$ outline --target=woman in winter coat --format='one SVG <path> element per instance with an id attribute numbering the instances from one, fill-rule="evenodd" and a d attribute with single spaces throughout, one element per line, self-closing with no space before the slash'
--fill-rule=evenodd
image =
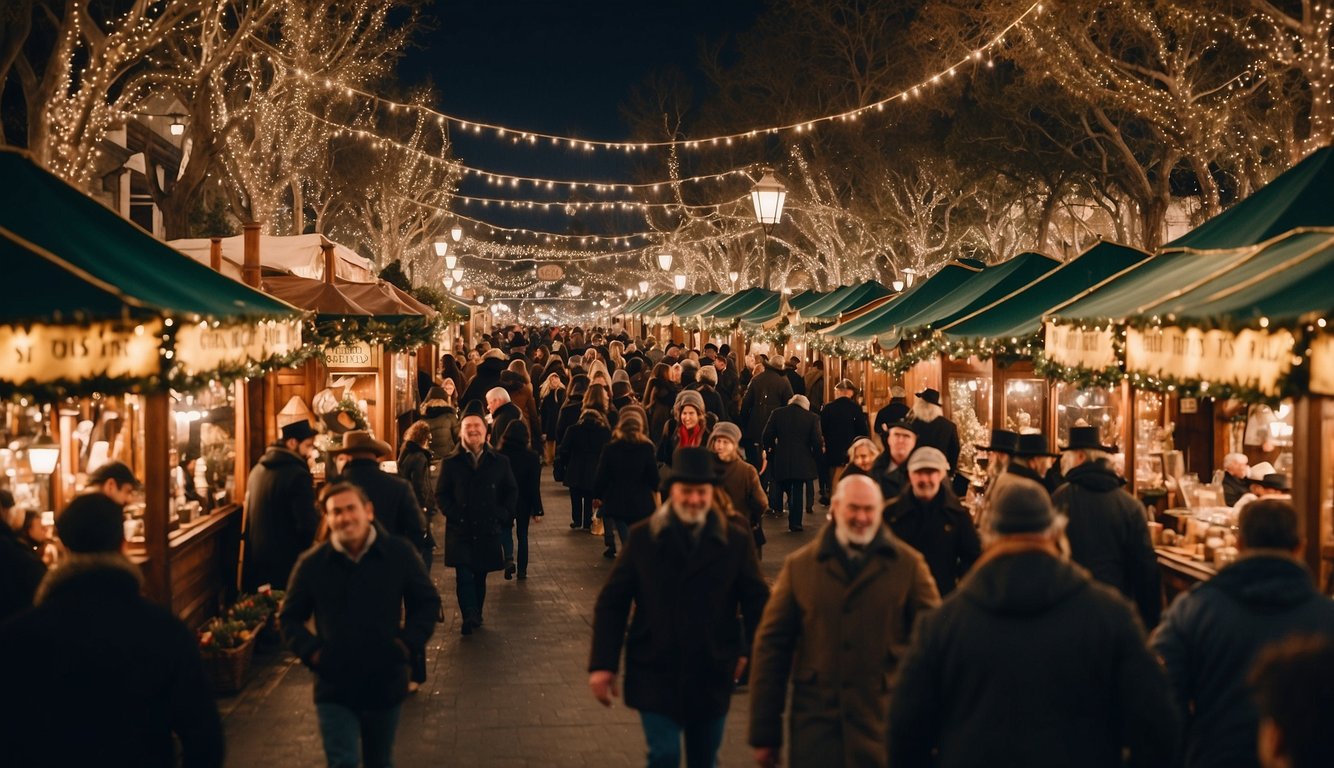
<path id="1" fill-rule="evenodd" d="M 584 397 L 583 410 L 594 409 L 602 413 L 606 419 L 610 428 L 614 428 L 617 423 L 618 413 L 611 403 L 609 388 L 598 383 L 591 383 Z"/>
<path id="2" fill-rule="evenodd" d="M 589 384 L 587 376 L 581 374 L 573 376 L 570 382 L 565 400 L 559 411 L 554 436 L 557 446 L 563 442 L 565 434 L 578 420 L 583 408 L 583 403 Z"/>
<path id="3" fill-rule="evenodd" d="M 632 391 L 637 398 L 640 395 L 644 392 L 648 379 L 648 375 L 645 365 L 645 359 L 637 355 L 632 357 L 627 358 L 627 364 L 625 369 L 628 375 Z"/>
<path id="4" fill-rule="evenodd" d="M 762 553 L 762 546 L 766 540 L 762 526 L 763 516 L 768 507 L 768 497 L 763 489 L 757 469 L 739 454 L 740 428 L 732 422 L 720 422 L 712 429 L 707 447 L 716 454 L 720 473 L 719 489 L 726 495 L 736 515 L 746 520 L 754 538 L 758 555 Z"/>
<path id="5" fill-rule="evenodd" d="M 556 465 L 570 493 L 572 518 L 571 529 L 590 530 L 592 523 L 594 489 L 597 465 L 603 450 L 610 440 L 611 433 L 604 415 L 596 410 L 583 410 L 576 423 L 567 430 L 557 450 Z"/>
<path id="6" fill-rule="evenodd" d="M 434 462 L 438 462 L 455 451 L 458 445 L 459 421 L 454 405 L 455 401 L 447 391 L 451 381 L 447 378 L 444 386 L 431 388 L 421 406 L 422 423 L 429 427 L 429 439 L 423 446 L 428 448 Z"/>
<path id="7" fill-rule="evenodd" d="M 670 466 L 676 449 L 687 447 L 707 447 L 710 429 L 703 401 L 699 393 L 693 390 L 683 390 L 677 396 L 674 403 L 673 416 L 665 425 L 658 442 L 657 459 L 661 464 Z"/>
<path id="8" fill-rule="evenodd" d="M 594 487 L 594 503 L 605 522 L 604 542 L 607 546 L 603 554 L 607 559 L 615 558 L 617 550 L 615 535 L 619 534 L 622 546 L 624 546 L 630 526 L 650 516 L 660 503 L 659 480 L 653 445 L 646 435 L 643 418 L 637 409 L 623 413 L 611 440 L 602 452 L 595 474 Z"/>
<path id="9" fill-rule="evenodd" d="M 540 414 L 526 364 L 521 358 L 510 362 L 508 370 L 501 376 L 501 385 L 509 392 L 512 402 L 518 409 L 530 432 L 531 448 L 541 454 L 541 444 Z"/>
<path id="10" fill-rule="evenodd" d="M 651 378 L 646 386 L 642 401 L 649 414 L 648 434 L 656 440 L 660 437 L 666 424 L 672 417 L 676 397 L 680 389 L 670 378 L 671 366 L 660 362 L 654 367 Z"/>
<path id="11" fill-rule="evenodd" d="M 510 530 L 502 532 L 502 547 L 506 556 L 505 578 L 509 580 L 516 572 L 520 580 L 526 579 L 529 560 L 528 533 L 529 522 L 539 522 L 544 513 L 540 491 L 541 467 L 539 455 L 529 448 L 530 440 L 527 426 L 521 421 L 510 422 L 502 439 L 500 453 L 509 459 L 518 489 L 514 518 Z"/>
<path id="12" fill-rule="evenodd" d="M 555 448 L 557 444 L 556 431 L 559 414 L 566 398 L 565 385 L 559 373 L 551 372 L 543 382 L 539 390 L 540 406 L 539 404 L 540 426 L 544 448 L 545 460 L 549 465 L 554 458 Z"/>

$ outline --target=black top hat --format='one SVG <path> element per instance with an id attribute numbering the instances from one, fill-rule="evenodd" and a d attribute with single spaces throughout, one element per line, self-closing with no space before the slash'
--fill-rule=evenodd
<path id="1" fill-rule="evenodd" d="M 989 444 L 985 445 L 974 445 L 979 450 L 992 451 L 1014 455 L 1017 448 L 1019 435 L 1012 431 L 1001 429 L 991 429 Z"/>
<path id="2" fill-rule="evenodd" d="M 302 441 L 316 437 L 317 433 L 307 419 L 303 418 L 286 425 L 281 430 L 281 440 L 285 441 L 291 439 Z"/>
<path id="3" fill-rule="evenodd" d="M 671 469 L 665 481 L 667 488 L 677 482 L 718 485 L 719 478 L 713 453 L 706 448 L 698 447 L 678 448 L 673 455 Z"/>
<path id="4" fill-rule="evenodd" d="M 474 399 L 467 403 L 459 417 L 460 422 L 465 419 L 471 416 L 475 416 L 484 420 L 487 416 L 481 401 Z"/>
<path id="5" fill-rule="evenodd" d="M 1018 458 L 1026 458 L 1044 456 L 1056 457 L 1060 454 L 1049 451 L 1046 437 L 1041 434 L 1019 434 L 1017 444 L 1012 455 Z"/>
<path id="6" fill-rule="evenodd" d="M 913 422 L 907 419 L 901 419 L 896 421 L 890 422 L 885 425 L 885 429 L 886 433 L 896 428 L 906 430 L 916 434 L 917 430 Z"/>
<path id="7" fill-rule="evenodd" d="M 1287 475 L 1280 473 L 1271 473 L 1265 475 L 1258 484 L 1265 488 L 1287 492 L 1291 490 L 1291 486 L 1290 481 Z"/>
<path id="8" fill-rule="evenodd" d="M 1095 450 L 1114 454 L 1117 450 L 1116 446 L 1101 445 L 1099 434 L 1099 428 L 1092 426 L 1082 426 L 1080 427 L 1071 427 L 1068 444 L 1061 447 L 1061 451 L 1078 450 Z"/>
<path id="9" fill-rule="evenodd" d="M 920 398 L 925 401 L 934 405 L 940 406 L 940 393 L 935 389 L 929 387 L 920 392 L 916 393 L 916 397 Z"/>

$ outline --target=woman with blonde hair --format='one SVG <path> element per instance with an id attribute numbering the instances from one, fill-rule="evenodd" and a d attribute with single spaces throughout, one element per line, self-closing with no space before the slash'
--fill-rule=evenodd
<path id="1" fill-rule="evenodd" d="M 876 459 L 882 452 L 878 443 L 867 437 L 859 437 L 852 443 L 847 452 L 849 461 L 840 471 L 837 477 L 832 481 L 835 487 L 843 477 L 854 475 L 863 475 L 873 477 L 871 469 Z"/>
<path id="2" fill-rule="evenodd" d="M 625 370 L 627 362 L 623 354 L 624 350 L 624 344 L 619 340 L 612 340 L 608 346 L 608 355 L 611 365 L 614 370 Z"/>

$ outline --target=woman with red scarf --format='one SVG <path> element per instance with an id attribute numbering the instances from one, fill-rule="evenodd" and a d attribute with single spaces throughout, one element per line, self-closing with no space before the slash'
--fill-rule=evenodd
<path id="1" fill-rule="evenodd" d="M 693 447 L 707 447 L 709 434 L 711 429 L 701 395 L 696 390 L 682 390 L 675 399 L 672 411 L 674 416 L 666 422 L 658 446 L 657 460 L 663 465 L 670 466 L 672 457 L 678 448 Z"/>

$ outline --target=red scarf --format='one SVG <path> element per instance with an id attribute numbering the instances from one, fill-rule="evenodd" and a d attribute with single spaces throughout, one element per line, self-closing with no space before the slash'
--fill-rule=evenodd
<path id="1" fill-rule="evenodd" d="M 701 445 L 704 431 L 702 423 L 697 422 L 695 429 L 688 429 L 681 425 L 678 426 L 678 441 L 677 448 L 692 447 L 700 447 Z"/>

